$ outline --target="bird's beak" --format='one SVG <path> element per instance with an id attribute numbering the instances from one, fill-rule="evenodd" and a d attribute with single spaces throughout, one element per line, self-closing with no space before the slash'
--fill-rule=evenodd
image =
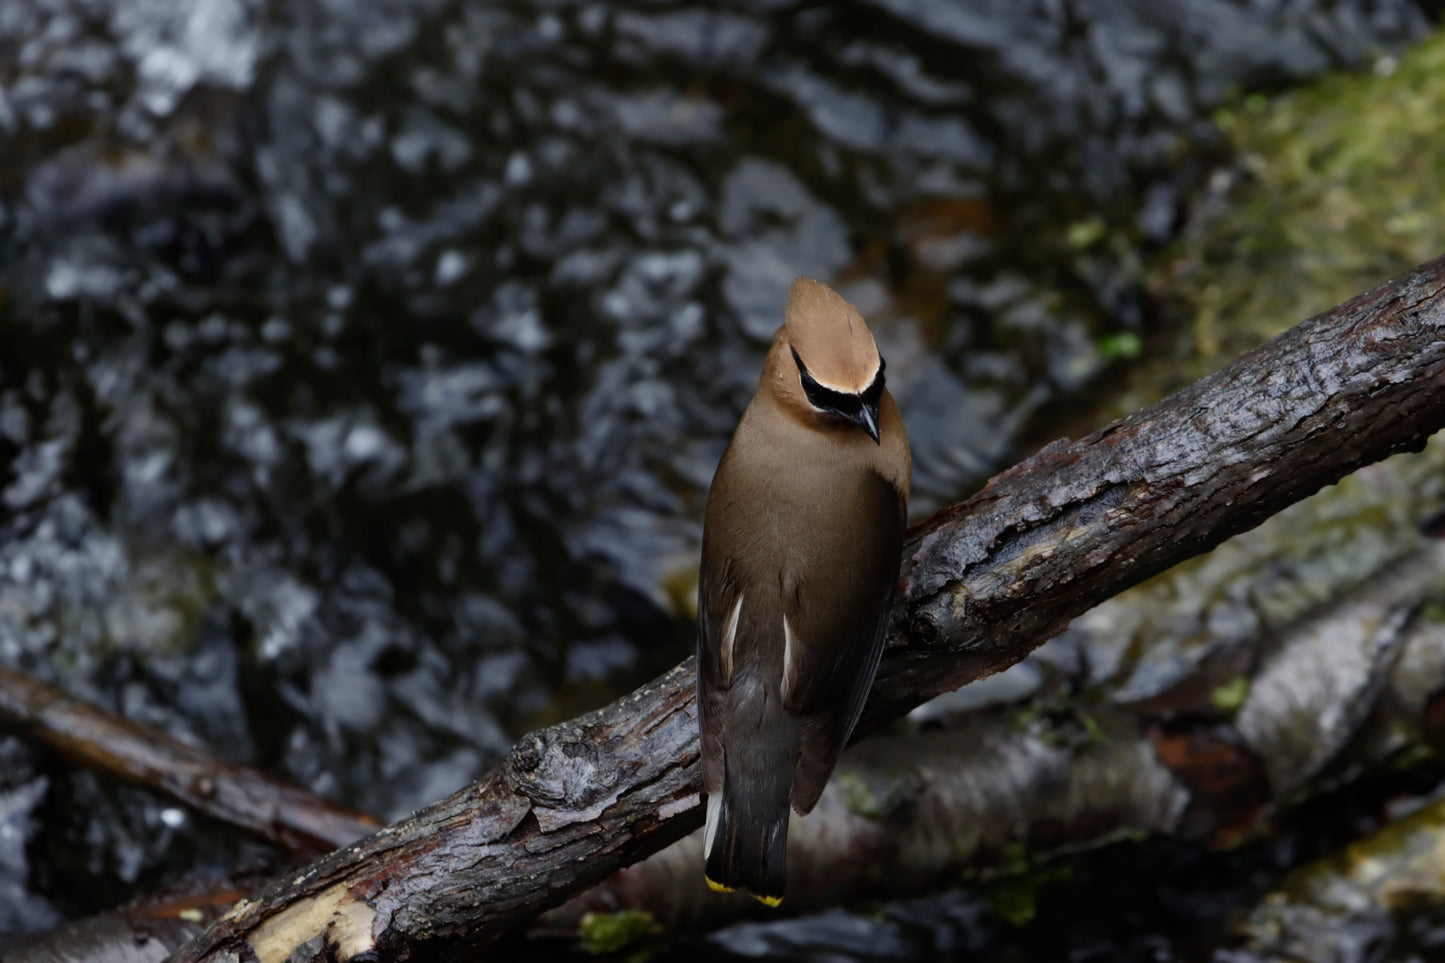
<path id="1" fill-rule="evenodd" d="M 878 423 L 879 415 L 878 406 L 864 403 L 860 408 L 858 417 L 853 421 L 874 440 L 876 444 L 881 444 Z"/>

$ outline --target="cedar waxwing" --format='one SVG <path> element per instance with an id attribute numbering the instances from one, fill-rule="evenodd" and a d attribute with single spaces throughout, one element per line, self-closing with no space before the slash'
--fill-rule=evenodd
<path id="1" fill-rule="evenodd" d="M 706 880 L 714 890 L 744 888 L 771 906 L 784 896 L 789 806 L 803 816 L 813 809 L 860 714 L 877 669 L 897 582 L 910 486 L 911 454 L 899 410 L 885 387 L 884 363 L 860 312 L 826 285 L 803 276 L 791 287 L 783 325 L 775 335 L 756 394 L 744 412 L 716 471 L 706 507 L 699 586 L 698 704 L 707 810 L 704 850 Z"/>

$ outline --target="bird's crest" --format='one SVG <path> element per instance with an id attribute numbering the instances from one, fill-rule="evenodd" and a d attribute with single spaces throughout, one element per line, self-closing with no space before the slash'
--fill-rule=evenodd
<path id="1" fill-rule="evenodd" d="M 879 371 L 880 357 L 872 335 L 858 310 L 827 285 L 808 277 L 800 277 L 792 284 L 786 309 L 784 326 L 789 344 L 806 366 L 810 376 L 827 389 L 847 394 L 859 394 L 871 385 Z"/>

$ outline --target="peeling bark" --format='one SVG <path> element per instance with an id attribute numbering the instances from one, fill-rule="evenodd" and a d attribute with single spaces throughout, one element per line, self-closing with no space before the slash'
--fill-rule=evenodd
<path id="1" fill-rule="evenodd" d="M 178 741 L 164 733 L 67 696 L 63 692 L 11 670 L 0 668 L 0 726 L 16 730 L 80 765 L 113 778 L 148 788 L 205 816 L 239 828 L 261 840 L 308 857 L 327 852 L 375 831 L 381 824 L 377 819 L 324 799 L 254 768 L 230 763 Z"/>
<path id="2" fill-rule="evenodd" d="M 1080 441 L 1056 443 L 991 481 L 983 491 L 914 528 L 905 550 L 903 581 L 891 638 L 862 727 L 897 717 L 928 698 L 1015 663 L 1086 609 L 1177 562 L 1201 553 L 1365 464 L 1419 446 L 1445 423 L 1445 260 L 1437 259 L 1295 328 L 1198 383 Z M 606 708 L 524 738 L 504 765 L 475 785 L 316 863 L 242 903 L 174 957 L 177 961 L 383 958 L 446 958 L 498 938 L 618 868 L 665 846 L 702 823 L 691 660 Z"/>

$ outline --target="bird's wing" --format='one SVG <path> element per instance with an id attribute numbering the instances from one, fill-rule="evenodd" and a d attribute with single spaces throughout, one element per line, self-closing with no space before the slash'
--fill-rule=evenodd
<path id="1" fill-rule="evenodd" d="M 785 603 L 791 636 L 785 652 L 784 706 L 802 718 L 803 748 L 795 774 L 792 801 L 797 811 L 807 813 L 814 805 L 865 704 L 879 660 L 898 579 L 900 549 L 906 521 L 906 503 L 900 492 L 881 476 L 869 470 L 858 485 L 858 516 L 874 523 L 839 530 L 840 540 L 833 552 L 819 557 L 832 559 L 826 574 L 799 573 L 800 591 Z M 808 592 L 811 582 L 828 601 L 823 605 Z M 847 568 L 835 564 L 841 554 L 853 561 Z"/>
<path id="2" fill-rule="evenodd" d="M 734 629 L 739 590 L 735 579 L 730 577 L 731 565 L 724 559 L 715 572 L 708 562 L 710 557 L 708 540 L 705 536 L 699 579 L 698 618 L 697 703 L 702 749 L 704 788 L 710 794 L 719 793 L 723 782 L 723 746 L 727 692 L 731 682 L 731 660 L 724 657 L 724 633 Z"/>

